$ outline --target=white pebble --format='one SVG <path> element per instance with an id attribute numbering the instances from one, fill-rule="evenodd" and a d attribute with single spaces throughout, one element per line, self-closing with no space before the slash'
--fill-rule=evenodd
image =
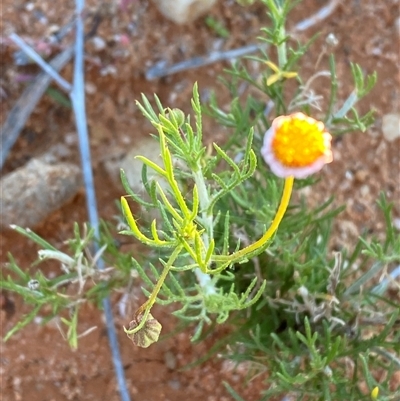
<path id="1" fill-rule="evenodd" d="M 395 113 L 391 113 L 383 116 L 382 121 L 382 129 L 383 135 L 386 140 L 392 143 L 395 139 L 400 137 L 400 114 Z"/>
<path id="2" fill-rule="evenodd" d="M 369 194 L 370 190 L 369 186 L 367 185 L 362 185 L 360 189 L 360 193 L 362 197 L 366 197 Z"/>
<path id="3" fill-rule="evenodd" d="M 100 51 L 106 48 L 106 43 L 104 39 L 98 36 L 96 36 L 91 39 L 92 44 L 93 44 L 96 51 Z"/>
<path id="4" fill-rule="evenodd" d="M 159 9 L 164 16 L 178 24 L 184 24 L 194 20 L 201 15 L 207 12 L 214 4 L 217 0 L 155 0 L 155 4 Z"/>
<path id="5" fill-rule="evenodd" d="M 97 88 L 94 84 L 90 82 L 86 82 L 85 85 L 85 93 L 89 94 L 90 95 L 94 94 L 95 92 L 96 94 Z"/>

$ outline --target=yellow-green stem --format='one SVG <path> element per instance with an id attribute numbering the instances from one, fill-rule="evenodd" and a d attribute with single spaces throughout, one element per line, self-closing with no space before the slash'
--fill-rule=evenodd
<path id="1" fill-rule="evenodd" d="M 143 312 L 143 315 L 139 324 L 139 325 L 131 330 L 127 330 L 124 326 L 124 330 L 129 336 L 137 332 L 142 329 L 146 322 L 151 309 L 155 302 L 158 294 L 172 266 L 176 259 L 179 255 L 183 248 L 183 246 L 181 245 L 175 248 L 163 270 L 150 296 L 146 302 L 138 308 L 138 309 L 134 315 L 139 317 Z"/>
<path id="2" fill-rule="evenodd" d="M 284 188 L 282 196 L 281 201 L 276 214 L 269 228 L 261 238 L 254 243 L 228 256 L 219 256 L 214 259 L 216 261 L 227 261 L 228 259 L 233 262 L 242 259 L 247 255 L 251 253 L 266 244 L 266 243 L 272 236 L 276 232 L 283 217 L 287 209 L 290 199 L 293 187 L 294 177 L 290 176 L 285 179 Z"/>

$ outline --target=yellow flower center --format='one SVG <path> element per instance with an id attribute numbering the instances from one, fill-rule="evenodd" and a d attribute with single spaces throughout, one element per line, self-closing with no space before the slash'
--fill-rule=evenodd
<path id="1" fill-rule="evenodd" d="M 308 117 L 304 118 L 300 118 L 295 115 L 285 119 L 277 128 L 272 143 L 272 148 L 276 158 L 285 166 L 290 167 L 305 167 L 310 165 L 326 153 L 326 142 L 324 138 L 324 124 Z"/>

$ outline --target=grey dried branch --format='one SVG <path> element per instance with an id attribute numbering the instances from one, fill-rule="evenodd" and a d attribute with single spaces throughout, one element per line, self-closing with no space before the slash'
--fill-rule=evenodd
<path id="1" fill-rule="evenodd" d="M 45 72 L 41 72 L 29 86 L 25 90 L 8 115 L 0 133 L 0 169 L 2 168 L 9 151 L 16 141 L 26 122 L 49 85 L 53 79 Z M 73 54 L 74 50 L 73 46 L 70 46 L 61 53 L 52 59 L 52 61 L 48 64 L 56 71 L 61 70 L 70 60 Z"/>

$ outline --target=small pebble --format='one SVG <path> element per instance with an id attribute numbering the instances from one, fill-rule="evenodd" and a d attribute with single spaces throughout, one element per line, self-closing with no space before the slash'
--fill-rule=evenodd
<path id="1" fill-rule="evenodd" d="M 95 51 L 101 51 L 105 49 L 106 45 L 106 43 L 104 39 L 98 36 L 96 36 L 92 38 L 91 41 L 94 47 Z"/>
<path id="2" fill-rule="evenodd" d="M 369 174 L 367 170 L 361 169 L 355 173 L 355 177 L 356 181 L 360 182 L 361 183 L 365 182 Z"/>
<path id="3" fill-rule="evenodd" d="M 396 32 L 399 37 L 400 37 L 400 18 L 399 16 L 396 20 L 394 25 L 395 25 Z"/>
<path id="4" fill-rule="evenodd" d="M 155 4 L 163 15 L 167 18 L 178 24 L 184 24 L 192 21 L 208 11 L 214 4 L 217 0 L 155 0 Z"/>
<path id="5" fill-rule="evenodd" d="M 174 390 L 179 390 L 181 388 L 181 384 L 179 380 L 172 380 L 168 381 L 168 383 L 169 387 L 173 389 Z"/>
<path id="6" fill-rule="evenodd" d="M 387 114 L 383 116 L 382 121 L 382 130 L 384 138 L 389 142 L 393 142 L 396 139 L 400 137 L 400 114 L 394 113 L 390 113 L 392 114 Z"/>
<path id="7" fill-rule="evenodd" d="M 339 43 L 339 41 L 336 36 L 332 33 L 329 33 L 326 38 L 325 40 L 328 46 L 332 47 L 336 47 Z"/>
<path id="8" fill-rule="evenodd" d="M 173 370 L 175 369 L 177 365 L 177 361 L 175 355 L 172 351 L 166 351 L 164 355 L 164 360 L 165 364 L 168 369 Z"/>
<path id="9" fill-rule="evenodd" d="M 353 180 L 354 176 L 352 172 L 348 170 L 346 170 L 345 175 L 346 179 L 349 180 Z"/>
<path id="10" fill-rule="evenodd" d="M 97 88 L 94 84 L 90 82 L 86 82 L 85 85 L 85 93 L 91 95 L 97 92 Z"/>
<path id="11" fill-rule="evenodd" d="M 110 75 L 112 76 L 116 76 L 117 72 L 117 68 L 115 66 L 111 65 L 108 65 L 106 66 L 100 70 L 100 75 L 102 76 L 106 76 Z"/>
<path id="12" fill-rule="evenodd" d="M 366 197 L 369 194 L 370 190 L 369 186 L 367 185 L 362 185 L 360 189 L 360 193 L 362 197 Z"/>

